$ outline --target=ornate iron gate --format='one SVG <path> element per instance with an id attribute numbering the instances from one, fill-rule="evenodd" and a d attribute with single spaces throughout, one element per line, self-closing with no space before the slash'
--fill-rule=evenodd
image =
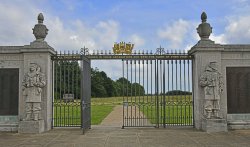
<path id="1" fill-rule="evenodd" d="M 83 92 L 83 87 L 82 81 L 85 76 L 83 78 L 83 70 L 82 66 L 86 64 L 83 59 L 83 55 L 72 53 L 60 53 L 52 56 L 53 65 L 53 77 L 54 81 L 53 88 L 53 101 L 52 106 L 53 110 L 52 127 L 82 127 L 82 103 L 83 95 L 82 90 Z"/>
<path id="2" fill-rule="evenodd" d="M 153 127 L 179 126 L 193 126 L 193 111 L 192 88 L 192 56 L 181 53 L 170 53 L 172 54 L 157 55 L 152 59 L 148 58 L 140 59 L 123 60 L 123 97 L 123 127 Z"/>
<path id="3" fill-rule="evenodd" d="M 104 53 L 98 54 L 79 54 L 70 53 L 58 54 L 52 57 L 54 65 L 53 106 L 53 112 L 52 127 L 82 127 L 84 131 L 90 127 L 91 119 L 90 113 L 91 109 L 91 101 L 90 103 L 91 91 L 90 60 L 101 59 L 103 60 L 114 59 L 122 60 L 123 72 L 123 127 L 150 127 L 183 126 L 188 126 L 193 125 L 193 110 L 192 87 L 192 56 L 190 56 L 185 53 L 166 53 L 161 50 L 155 54 L 149 53 L 141 53 L 130 55 L 125 55 L 121 54 L 117 55 Z"/>

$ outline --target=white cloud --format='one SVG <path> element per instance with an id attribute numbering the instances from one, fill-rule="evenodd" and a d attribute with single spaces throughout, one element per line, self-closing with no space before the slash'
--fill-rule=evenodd
<path id="1" fill-rule="evenodd" d="M 32 5 L 33 4 L 26 1 L 18 2 L 15 3 L 15 5 L 9 3 L 9 2 L 10 1 L 0 2 L 0 45 L 22 45 L 27 44 L 33 40 L 34 38 L 32 34 L 32 29 L 34 25 L 35 22 L 36 24 L 36 15 L 34 19 L 29 19 L 35 16 L 34 15 L 34 14 L 38 14 L 39 10 L 33 7 Z M 22 3 L 23 7 L 20 7 L 20 3 Z"/>
<path id="2" fill-rule="evenodd" d="M 250 15 L 246 16 L 240 16 L 232 17 L 228 19 L 229 23 L 226 27 L 225 30 L 225 40 L 229 43 L 250 43 L 250 25 L 249 21 L 250 19 Z"/>
<path id="3" fill-rule="evenodd" d="M 190 29 L 193 29 L 193 24 L 190 22 L 186 21 L 182 19 L 180 19 L 174 22 L 170 25 L 165 26 L 165 28 L 161 29 L 158 30 L 158 35 L 161 39 L 165 39 L 171 44 L 170 47 L 171 48 L 177 48 L 181 46 L 185 38 L 185 36 L 186 38 L 189 31 L 190 33 Z"/>
<path id="4" fill-rule="evenodd" d="M 113 43 L 117 40 L 119 33 L 119 23 L 115 21 L 111 20 L 100 21 L 95 26 L 86 25 L 83 21 L 79 20 L 72 20 L 71 23 L 66 23 L 60 18 L 52 13 L 43 13 L 45 18 L 44 23 L 49 30 L 48 34 L 45 40 L 53 47 L 57 50 L 78 50 L 84 46 L 85 46 L 91 49 L 111 49 Z M 41 11 L 37 6 L 37 4 L 29 1 L 18 4 L 19 2 L 15 5 L 9 1 L 5 1 L 4 3 L 0 3 L 0 45 L 21 45 L 28 44 L 35 39 L 32 33 L 32 29 L 37 22 L 37 16 Z"/>
<path id="5" fill-rule="evenodd" d="M 145 44 L 145 40 L 141 37 L 136 34 L 132 34 L 134 35 L 130 36 L 130 39 L 132 43 L 134 43 L 136 48 L 138 48 L 144 45 Z"/>
<path id="6" fill-rule="evenodd" d="M 217 43 L 223 44 L 227 43 L 226 39 L 225 38 L 225 34 L 216 35 L 212 33 L 210 36 L 210 38 L 213 42 L 214 40 L 216 44 Z"/>
<path id="7" fill-rule="evenodd" d="M 97 22 L 97 24 L 92 26 L 86 24 L 81 20 L 71 20 L 71 23 L 66 23 L 59 17 L 47 12 L 48 13 L 43 13 L 45 18 L 44 23 L 49 30 L 48 34 L 45 40 L 50 45 L 58 51 L 63 50 L 79 50 L 84 46 L 88 47 L 90 50 L 97 49 L 107 50 L 111 50 L 114 42 L 116 42 L 119 34 L 119 23 L 113 20 L 105 20 Z M 11 45 L 11 46 L 28 44 L 36 39 L 35 38 L 32 33 L 32 29 L 37 22 L 37 17 L 38 13 L 43 12 L 37 7 L 38 5 L 29 1 L 17 2 L 14 6 L 12 1 L 6 1 L 0 4 L 0 45 L 4 46 Z M 119 72 L 121 72 L 121 64 L 115 64 L 118 62 L 113 62 L 110 64 L 111 61 L 106 61 L 105 64 L 96 64 L 96 66 L 104 70 L 113 78 L 120 77 Z"/>
<path id="8" fill-rule="evenodd" d="M 250 42 L 250 26 L 249 22 L 250 18 L 250 15 L 246 16 L 232 16 L 227 18 L 227 23 L 224 32 L 220 34 L 216 35 L 213 32 L 209 38 L 217 43 L 226 44 L 249 44 Z"/>

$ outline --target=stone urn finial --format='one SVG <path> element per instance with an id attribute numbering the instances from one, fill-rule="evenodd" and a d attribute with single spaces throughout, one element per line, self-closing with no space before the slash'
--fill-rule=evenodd
<path id="1" fill-rule="evenodd" d="M 204 12 L 202 12 L 201 17 L 202 23 L 198 26 L 197 31 L 197 32 L 199 35 L 202 41 L 203 40 L 209 40 L 209 37 L 212 32 L 212 28 L 208 22 L 207 24 L 207 14 Z"/>
<path id="2" fill-rule="evenodd" d="M 33 29 L 33 33 L 36 39 L 36 41 L 44 41 L 44 40 L 46 37 L 48 33 L 48 29 L 47 29 L 46 25 L 43 24 L 44 18 L 43 14 L 41 13 L 40 13 L 37 18 L 38 20 L 38 25 L 37 23 Z"/>

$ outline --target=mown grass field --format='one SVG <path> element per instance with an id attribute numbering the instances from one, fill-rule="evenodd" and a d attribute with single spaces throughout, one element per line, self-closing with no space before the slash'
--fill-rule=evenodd
<path id="1" fill-rule="evenodd" d="M 166 96 L 165 98 L 162 96 L 154 97 L 156 96 L 146 96 L 128 97 L 124 97 L 124 102 L 122 97 L 100 98 L 91 98 L 91 124 L 96 125 L 100 124 L 105 117 L 111 112 L 116 105 L 121 105 L 125 104 L 129 107 L 137 107 L 139 111 L 143 113 L 149 120 L 152 123 L 158 123 L 156 122 L 163 123 L 162 115 L 166 114 L 165 121 L 167 123 L 184 124 L 191 123 L 190 121 L 192 118 L 192 109 L 193 111 L 192 105 L 191 96 L 173 96 Z M 66 125 L 71 126 L 79 126 L 81 123 L 80 100 L 74 100 L 76 101 L 67 103 L 62 101 L 54 101 L 54 126 L 62 126 Z M 164 101 L 166 106 L 164 110 L 163 107 Z M 159 119 L 155 116 L 160 115 Z M 158 102 L 158 105 L 155 103 Z M 165 114 L 164 112 L 165 109 Z"/>

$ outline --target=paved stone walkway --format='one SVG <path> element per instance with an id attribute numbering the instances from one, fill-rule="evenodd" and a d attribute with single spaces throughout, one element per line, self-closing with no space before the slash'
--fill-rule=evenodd
<path id="1" fill-rule="evenodd" d="M 122 105 L 119 105 L 115 106 L 112 112 L 104 119 L 100 125 L 103 126 L 111 126 L 122 127 L 122 123 L 123 111 L 123 107 Z"/>
<path id="2" fill-rule="evenodd" d="M 0 147 L 250 147 L 250 130 L 242 130 L 232 131 L 225 133 L 207 133 L 196 130 L 192 128 L 173 129 L 173 128 L 164 129 L 146 128 L 139 128 L 123 129 L 115 127 L 106 127 L 94 126 L 84 136 L 80 128 L 58 129 L 54 129 L 45 133 L 39 134 L 29 134 L 7 133 L 0 132 Z"/>
<path id="3" fill-rule="evenodd" d="M 112 112 L 104 119 L 100 125 L 103 126 L 109 126 L 122 127 L 123 123 L 123 107 L 122 105 L 118 105 L 116 106 L 115 106 Z M 145 118 L 144 114 L 137 108 L 137 110 L 135 110 L 135 106 L 131 107 L 130 106 L 128 107 L 124 107 L 125 118 L 126 117 L 130 118 L 134 117 L 141 118 Z M 143 120 L 145 124 L 150 124 L 150 122 L 146 120 L 147 121 Z M 138 122 L 142 122 L 142 120 L 138 120 Z M 131 121 L 133 120 L 128 120 Z"/>
<path id="4" fill-rule="evenodd" d="M 230 131 L 226 133 L 208 133 L 202 132 L 192 128 L 165 128 L 167 129 L 159 128 L 129 128 L 121 129 L 122 123 L 122 106 L 116 106 L 111 114 L 103 121 L 101 125 L 94 126 L 83 136 L 81 128 L 59 128 L 40 134 L 24 134 L 14 133 L 0 132 L 0 147 L 250 147 L 250 130 L 240 130 Z"/>

